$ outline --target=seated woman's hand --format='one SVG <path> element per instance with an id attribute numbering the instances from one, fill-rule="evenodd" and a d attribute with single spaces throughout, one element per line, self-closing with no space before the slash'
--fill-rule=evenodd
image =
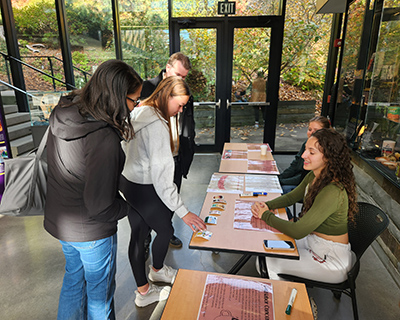
<path id="1" fill-rule="evenodd" d="M 252 205 L 251 209 L 251 213 L 252 211 L 253 216 L 259 219 L 261 219 L 262 215 L 265 211 L 269 210 L 268 206 L 263 202 L 256 202 Z"/>
<path id="2" fill-rule="evenodd" d="M 193 231 L 195 232 L 199 230 L 205 230 L 207 229 L 206 225 L 202 219 L 200 218 L 195 214 L 191 212 L 188 212 L 182 219 L 192 230 Z"/>

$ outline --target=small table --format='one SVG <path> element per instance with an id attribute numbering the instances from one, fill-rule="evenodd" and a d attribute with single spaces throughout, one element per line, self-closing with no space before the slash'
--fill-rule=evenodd
<path id="1" fill-rule="evenodd" d="M 236 173 L 274 174 L 276 175 L 280 173 L 273 158 L 271 151 L 268 151 L 266 155 L 261 155 L 260 148 L 261 144 L 232 143 L 225 143 L 224 148 L 221 159 L 220 165 L 219 172 Z M 251 168 L 253 162 L 253 166 L 257 166 L 257 163 L 264 163 L 266 162 L 269 164 L 267 170 L 263 169 L 255 170 Z"/>
<path id="2" fill-rule="evenodd" d="M 203 295 L 205 283 L 208 274 L 220 275 L 216 273 L 179 269 L 179 270 L 161 318 L 163 320 L 190 319 L 197 319 Z M 257 278 L 232 275 L 223 275 L 227 277 L 233 277 L 236 279 L 241 279 L 272 283 L 273 289 L 273 307 L 276 320 L 286 319 L 305 320 L 313 320 L 312 311 L 305 285 L 301 283 L 289 282 L 285 281 L 269 280 Z M 293 288 L 297 289 L 297 295 L 291 311 L 291 316 L 284 314 Z"/>

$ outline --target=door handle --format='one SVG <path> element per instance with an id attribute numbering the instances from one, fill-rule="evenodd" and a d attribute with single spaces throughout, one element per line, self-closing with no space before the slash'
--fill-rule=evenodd
<path id="1" fill-rule="evenodd" d="M 230 103 L 229 99 L 227 99 L 226 109 L 228 110 L 231 106 L 231 101 Z"/>
<path id="2" fill-rule="evenodd" d="M 221 105 L 221 101 L 219 98 L 218 102 L 195 102 L 192 104 L 196 107 L 203 106 L 215 106 L 219 109 Z"/>

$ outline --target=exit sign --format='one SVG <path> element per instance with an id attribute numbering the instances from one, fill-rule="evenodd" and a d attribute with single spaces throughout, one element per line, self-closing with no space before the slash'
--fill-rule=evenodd
<path id="1" fill-rule="evenodd" d="M 221 15 L 235 14 L 236 6 L 236 2 L 218 2 L 218 14 Z"/>

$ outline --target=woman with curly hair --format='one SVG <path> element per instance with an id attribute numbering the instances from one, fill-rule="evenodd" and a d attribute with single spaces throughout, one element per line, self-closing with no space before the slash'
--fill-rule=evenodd
<path id="1" fill-rule="evenodd" d="M 288 260 L 276 258 L 268 258 L 268 268 L 272 276 L 279 274 L 289 274 L 313 280 L 334 283 L 338 283 L 347 279 L 347 272 L 351 267 L 352 255 L 348 235 L 348 220 L 352 221 L 354 216 L 357 212 L 355 180 L 352 170 L 350 151 L 343 136 L 334 130 L 325 128 L 317 131 L 308 139 L 305 150 L 302 156 L 304 160 L 304 169 L 310 171 L 300 184 L 293 191 L 266 203 L 256 202 L 252 207 L 252 212 L 255 217 L 264 220 L 267 224 L 296 239 L 300 260 Z M 305 198 L 301 217 L 297 222 L 283 220 L 277 217 L 270 210 L 289 206 Z"/>

